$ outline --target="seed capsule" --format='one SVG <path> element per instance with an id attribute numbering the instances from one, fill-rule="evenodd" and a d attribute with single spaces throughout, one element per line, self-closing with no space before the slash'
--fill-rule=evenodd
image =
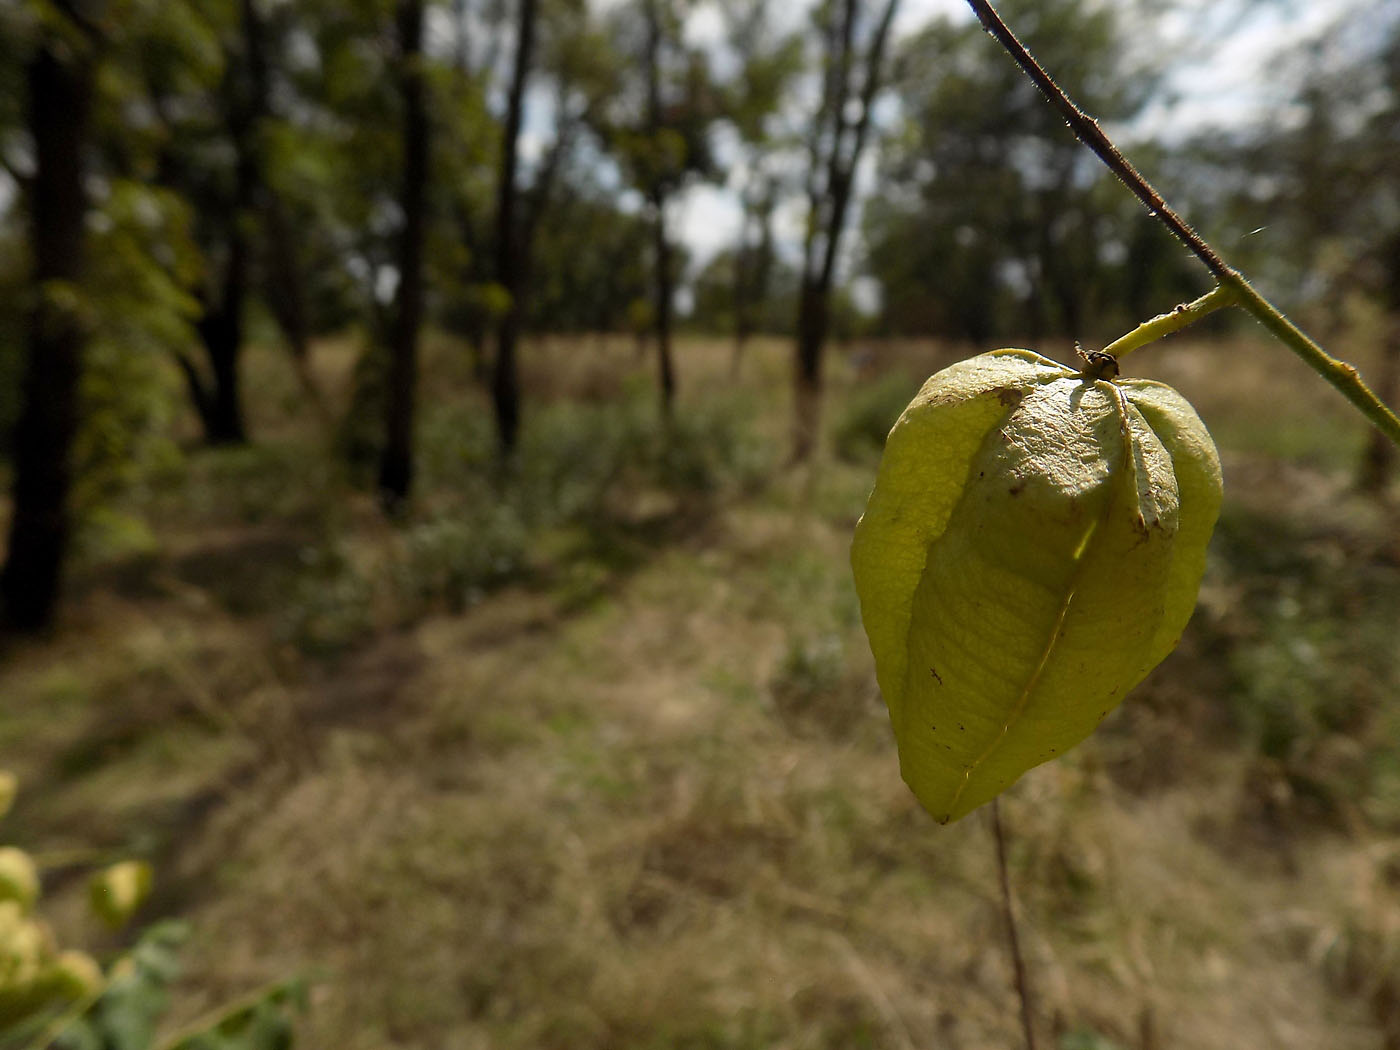
<path id="1" fill-rule="evenodd" d="M 143 861 L 123 861 L 115 864 L 94 876 L 89 887 L 89 900 L 94 913 L 111 927 L 117 929 L 126 923 L 147 897 L 152 886 L 153 874 L 151 866 Z"/>
<path id="2" fill-rule="evenodd" d="M 891 431 L 870 500 L 855 533 L 851 560 L 863 618 L 897 743 L 903 777 L 925 808 L 941 823 L 956 820 L 1000 793 L 1024 773 L 1079 743 L 1177 643 L 1194 606 L 1221 497 L 1220 467 L 1214 445 L 1195 411 L 1174 389 L 1152 381 L 1097 378 L 1107 371 L 1077 372 L 1030 351 L 1006 348 L 957 363 L 930 378 Z"/>

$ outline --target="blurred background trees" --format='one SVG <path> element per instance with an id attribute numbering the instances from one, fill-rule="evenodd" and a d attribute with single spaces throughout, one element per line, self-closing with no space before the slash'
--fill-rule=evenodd
<path id="1" fill-rule="evenodd" d="M 236 990 L 316 972 L 306 1046 L 543 1048 L 1005 1046 L 1016 1040 L 1003 959 L 989 951 L 991 853 L 979 822 L 933 832 L 899 783 L 848 568 L 849 544 L 890 426 L 928 373 L 996 345 L 1029 345 L 1063 361 L 1208 288 L 1208 277 L 1081 149 L 955 0 L 102 0 L 0 0 L 0 765 L 28 786 L 5 828 L 38 863 L 62 943 L 125 944 L 74 937 L 86 853 L 149 859 L 160 873 L 149 909 L 193 922 L 177 1025 Z M 1228 485 L 1200 604 L 1180 647 L 1090 742 L 1004 800 L 1048 1046 L 1400 1047 L 1400 648 L 1400 477 L 1355 411 L 1249 322 L 1218 314 L 1126 364 L 1187 394 L 1217 437 Z M 1325 343 L 1400 401 L 1400 8 L 1390 0 L 998 0 L 1008 19 L 1192 222 Z"/>
<path id="2" fill-rule="evenodd" d="M 113 496 L 192 444 L 257 443 L 242 366 L 250 343 L 281 345 L 298 379 L 300 409 L 316 419 L 348 471 L 396 508 L 412 497 L 419 343 L 433 332 L 461 338 L 469 371 L 489 391 L 499 447 L 507 460 L 521 441 L 532 392 L 520 346 L 535 334 L 623 333 L 654 352 L 661 417 L 679 413 L 675 329 L 725 336 L 734 375 L 755 335 L 792 338 L 798 458 L 818 445 L 823 351 L 834 309 L 848 332 L 987 343 L 1062 339 L 1104 343 L 1122 327 L 1201 291 L 1205 283 L 1162 231 L 1095 164 L 968 17 L 882 0 L 829 0 L 795 8 L 765 0 L 648 0 L 602 5 L 575 0 L 295 0 L 127 0 L 68 6 L 31 0 L 0 14 L 0 141 L 4 303 L 0 305 L 0 429 L 13 498 L 6 594 L 41 594 L 69 527 L 100 527 Z M 1004 13 L 1079 100 L 1133 144 L 1132 153 L 1247 265 L 1337 332 L 1369 331 L 1393 349 L 1400 303 L 1400 17 L 1387 5 L 1359 1 L 1270 47 L 1282 86 L 1224 119 L 1172 118 L 1192 89 L 1188 59 L 1200 45 L 1170 28 L 1203 15 L 1198 5 L 1005 0 Z M 357 347 L 349 382 L 315 365 L 316 341 L 349 335 Z M 1287 18 L 1285 0 L 1243 2 L 1226 8 L 1241 34 L 1259 17 Z M 1395 469 L 1379 441 L 1357 467 L 1362 485 L 1379 492 Z M 1400 368 L 1393 350 L 1378 357 L 1377 381 L 1393 401 Z M 48 554 L 27 555 L 24 536 L 42 536 Z M 44 622 L 47 599 L 14 619 Z"/>

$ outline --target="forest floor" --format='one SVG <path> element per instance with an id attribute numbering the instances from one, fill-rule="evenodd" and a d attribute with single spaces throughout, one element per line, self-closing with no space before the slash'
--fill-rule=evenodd
<path id="1" fill-rule="evenodd" d="M 495 488 L 488 411 L 459 346 L 437 338 L 427 348 L 419 498 L 406 523 L 391 527 L 335 464 L 341 459 L 273 350 L 249 355 L 252 448 L 188 451 L 125 501 L 126 530 L 86 549 L 56 635 L 7 653 L 0 667 L 0 763 L 22 782 L 4 837 L 43 858 L 50 913 L 66 939 L 112 950 L 80 917 L 85 864 L 126 855 L 152 859 L 158 887 L 141 920 L 178 915 L 194 928 L 172 1024 L 294 972 L 316 978 L 299 1045 L 315 1048 L 970 1050 L 1019 1046 L 1018 1021 L 985 813 L 939 828 L 902 785 L 847 569 L 848 542 L 873 477 L 881 433 L 922 377 L 959 355 L 924 343 L 834 348 L 826 453 L 811 467 L 786 465 L 788 346 L 755 343 L 736 382 L 725 343 L 690 339 L 679 347 L 680 398 L 672 437 L 656 436 L 650 361 L 620 342 L 541 341 L 526 349 L 529 425 L 516 478 Z M 1054 1050 L 1236 1050 L 1241 1047 L 1367 1050 L 1400 1047 L 1400 513 L 1351 489 L 1365 430 L 1345 404 L 1277 347 L 1178 340 L 1136 355 L 1127 371 L 1170 380 L 1197 405 L 1221 446 L 1228 494 L 1197 611 L 1181 646 L 1083 746 L 1026 776 L 1004 798 L 1011 871 L 1043 1042 Z M 312 362 L 332 406 L 343 408 L 354 345 L 331 340 Z"/>

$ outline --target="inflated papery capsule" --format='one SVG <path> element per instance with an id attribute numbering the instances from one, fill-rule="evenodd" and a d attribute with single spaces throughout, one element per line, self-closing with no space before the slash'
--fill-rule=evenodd
<path id="1" fill-rule="evenodd" d="M 89 885 L 89 901 L 93 912 L 113 929 L 119 928 L 127 922 L 148 896 L 153 884 L 153 871 L 149 863 L 142 861 L 123 861 L 110 866 L 94 876 Z"/>
<path id="2" fill-rule="evenodd" d="M 1003 349 L 960 362 L 930 377 L 890 433 L 865 513 L 856 528 L 851 557 L 862 616 L 897 743 L 903 778 L 926 809 L 941 823 L 956 820 L 996 796 L 1027 771 L 1078 744 L 1176 645 L 1194 607 L 1221 498 L 1220 466 L 1213 442 L 1191 405 L 1172 388 L 1152 381 L 1100 379 L 1101 372 L 1079 372 L 1027 350 Z"/>

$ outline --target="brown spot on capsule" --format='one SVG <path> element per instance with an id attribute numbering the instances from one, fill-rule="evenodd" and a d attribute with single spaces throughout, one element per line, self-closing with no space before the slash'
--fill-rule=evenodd
<path id="1" fill-rule="evenodd" d="M 1021 392 L 1009 387 L 997 387 L 992 392 L 1003 406 L 1009 406 L 1020 402 L 1022 396 Z"/>

